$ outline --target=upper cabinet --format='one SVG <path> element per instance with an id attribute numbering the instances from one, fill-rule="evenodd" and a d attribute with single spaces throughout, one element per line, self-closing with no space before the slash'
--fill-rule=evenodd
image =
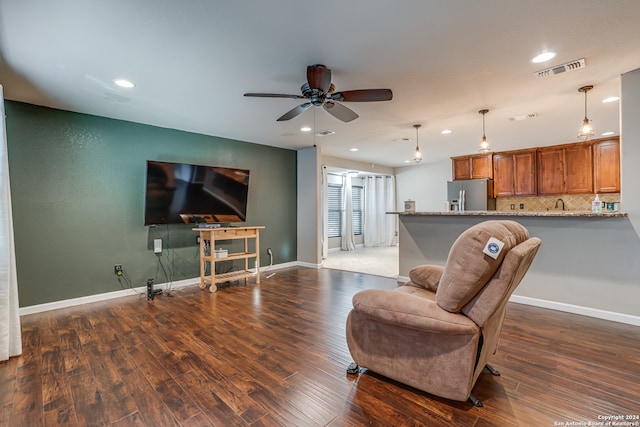
<path id="1" fill-rule="evenodd" d="M 492 154 L 479 154 L 477 155 L 470 155 L 466 156 L 452 157 L 453 177 L 454 180 L 483 179 L 493 179 Z"/>
<path id="2" fill-rule="evenodd" d="M 591 143 L 576 143 L 566 145 L 538 148 L 537 155 L 537 172 L 538 194 L 544 195 L 593 193 L 593 167 Z"/>
<path id="3" fill-rule="evenodd" d="M 594 193 L 615 193 L 620 192 L 620 156 L 619 139 L 615 139 L 594 141 L 593 145 L 594 171 Z"/>
<path id="4" fill-rule="evenodd" d="M 536 181 L 535 177 L 536 169 L 536 149 L 528 149 L 509 152 L 494 153 L 493 169 L 494 183 L 494 197 L 519 196 L 525 196 L 536 195 Z"/>
<path id="5" fill-rule="evenodd" d="M 592 193 L 593 189 L 593 155 L 591 143 L 580 143 L 568 145 L 564 149 L 564 164 L 565 192 L 568 194 L 585 194 Z"/>
<path id="6" fill-rule="evenodd" d="M 620 150 L 618 137 L 613 137 L 575 143 L 505 152 L 498 152 L 487 155 L 475 155 L 452 157 L 454 180 L 484 178 L 494 179 L 494 197 L 574 194 L 613 193 L 620 193 Z"/>

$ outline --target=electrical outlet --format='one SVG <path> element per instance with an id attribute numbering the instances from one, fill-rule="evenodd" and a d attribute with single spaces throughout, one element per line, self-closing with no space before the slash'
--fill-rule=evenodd
<path id="1" fill-rule="evenodd" d="M 524 203 L 521 203 L 520 205 L 520 209 L 524 209 Z"/>
<path id="2" fill-rule="evenodd" d="M 271 248 L 267 248 L 267 254 L 272 256 L 272 250 Z"/>
<path id="3" fill-rule="evenodd" d="M 121 264 L 115 264 L 114 267 L 114 271 L 115 275 L 120 276 L 123 274 L 123 268 Z"/>
<path id="4" fill-rule="evenodd" d="M 511 204 L 510 207 L 511 210 L 514 210 L 515 208 L 515 204 Z"/>

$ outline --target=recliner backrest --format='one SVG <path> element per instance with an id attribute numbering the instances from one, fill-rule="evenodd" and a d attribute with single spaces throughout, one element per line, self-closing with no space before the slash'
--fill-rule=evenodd
<path id="1" fill-rule="evenodd" d="M 480 223 L 470 228 L 461 234 L 452 246 L 436 293 L 436 301 L 439 306 L 450 312 L 460 312 L 465 305 L 475 297 L 491 278 L 499 268 L 506 254 L 514 247 L 528 239 L 528 230 L 517 222 L 506 220 L 494 220 Z M 487 247 L 496 248 L 489 243 L 492 238 L 504 245 L 492 256 L 483 252 Z"/>

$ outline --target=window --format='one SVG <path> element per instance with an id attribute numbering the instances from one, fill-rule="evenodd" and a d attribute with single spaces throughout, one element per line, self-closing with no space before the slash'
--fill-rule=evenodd
<path id="1" fill-rule="evenodd" d="M 328 189 L 328 237 L 341 237 L 342 209 L 341 197 L 342 187 L 341 185 L 329 184 Z"/>
<path id="2" fill-rule="evenodd" d="M 364 188 L 361 186 L 352 186 L 352 207 L 353 229 L 354 235 L 363 235 L 364 204 Z"/>
<path id="3" fill-rule="evenodd" d="M 328 237 L 341 237 L 342 223 L 344 212 L 342 208 L 342 185 L 336 184 L 329 184 L 327 196 L 328 198 Z M 363 210 L 364 204 L 364 188 L 361 186 L 352 186 L 352 214 L 354 235 L 361 235 L 363 231 L 363 222 L 364 214 Z"/>

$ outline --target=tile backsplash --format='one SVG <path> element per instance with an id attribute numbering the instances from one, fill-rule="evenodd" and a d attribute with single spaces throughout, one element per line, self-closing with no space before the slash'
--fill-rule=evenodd
<path id="1" fill-rule="evenodd" d="M 501 211 L 510 211 L 513 204 L 515 211 L 539 211 L 556 210 L 555 205 L 558 198 L 564 201 L 565 210 L 591 210 L 591 202 L 595 199 L 595 194 L 565 194 L 567 195 L 549 196 L 509 197 L 500 197 L 496 199 L 496 210 Z M 620 202 L 620 193 L 613 193 L 611 194 L 603 194 L 599 195 L 600 200 L 604 202 Z M 557 209 L 562 210 L 562 204 L 560 201 Z M 520 210 L 521 204 L 525 206 Z"/>

